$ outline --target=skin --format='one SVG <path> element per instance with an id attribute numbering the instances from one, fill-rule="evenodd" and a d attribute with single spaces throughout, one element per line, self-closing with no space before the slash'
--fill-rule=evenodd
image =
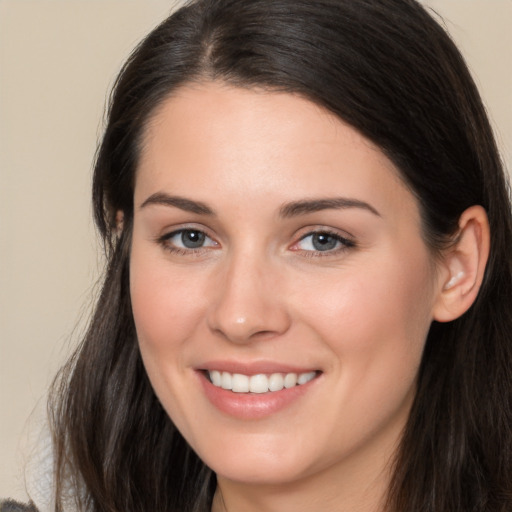
<path id="1" fill-rule="evenodd" d="M 161 105 L 147 127 L 135 189 L 135 207 L 130 270 L 132 306 L 142 355 L 149 378 L 163 406 L 194 450 L 219 476 L 213 511 L 379 511 L 389 481 L 390 463 L 413 401 L 417 373 L 428 329 L 439 310 L 450 268 L 435 262 L 423 240 L 418 205 L 389 160 L 365 138 L 325 110 L 300 97 L 289 94 L 240 89 L 214 82 L 184 86 Z M 242 419 L 218 410 L 206 397 L 197 370 L 213 359 L 240 362 L 272 362 L 317 370 L 319 375 L 302 395 L 277 412 L 257 419 Z M 362 203 L 344 208 L 328 208 L 282 216 L 283 205 L 298 201 L 341 197 Z M 336 242 L 333 250 L 316 251 L 311 232 L 329 232 L 351 243 Z M 205 232 L 205 245 L 196 249 L 181 248 L 180 228 Z M 206 205 L 214 214 L 186 211 L 183 205 L 164 204 L 164 196 L 182 197 Z"/>

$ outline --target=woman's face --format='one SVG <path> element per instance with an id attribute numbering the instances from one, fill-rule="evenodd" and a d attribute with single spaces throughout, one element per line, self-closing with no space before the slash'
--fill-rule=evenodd
<path id="1" fill-rule="evenodd" d="M 133 310 L 142 357 L 153 388 L 170 417 L 198 455 L 224 479 L 252 483 L 289 483 L 324 474 L 364 474 L 371 468 L 383 468 L 395 448 L 415 394 L 415 383 L 425 340 L 433 315 L 439 286 L 432 258 L 422 239 L 418 206 L 388 159 L 366 139 L 331 114 L 299 96 L 234 88 L 217 83 L 184 87 L 163 103 L 148 125 L 135 187 L 135 208 L 130 273 Z"/>

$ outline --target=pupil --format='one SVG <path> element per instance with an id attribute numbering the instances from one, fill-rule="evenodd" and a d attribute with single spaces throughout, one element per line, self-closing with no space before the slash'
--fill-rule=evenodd
<path id="1" fill-rule="evenodd" d="M 330 250 L 335 248 L 337 243 L 337 239 L 331 235 L 325 234 L 315 234 L 312 239 L 312 243 L 315 249 L 319 251 L 325 251 Z"/>
<path id="2" fill-rule="evenodd" d="M 200 247 L 203 245 L 205 237 L 204 233 L 197 231 L 192 231 L 184 231 L 181 236 L 182 242 L 184 246 L 191 249 Z"/>

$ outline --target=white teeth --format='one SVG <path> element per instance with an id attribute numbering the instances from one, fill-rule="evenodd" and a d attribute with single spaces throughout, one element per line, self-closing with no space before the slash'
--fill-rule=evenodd
<path id="1" fill-rule="evenodd" d="M 300 374 L 298 377 L 297 382 L 298 385 L 301 385 L 306 383 L 310 381 L 315 377 L 316 373 L 317 372 L 312 371 L 312 372 Z"/>
<path id="2" fill-rule="evenodd" d="M 297 374 L 293 373 L 287 373 L 284 379 L 284 386 L 285 388 L 289 388 L 293 387 L 297 385 Z"/>
<path id="3" fill-rule="evenodd" d="M 215 386 L 219 387 L 221 386 L 222 378 L 221 373 L 218 371 L 214 371 L 210 372 L 210 377 L 212 382 Z"/>
<path id="4" fill-rule="evenodd" d="M 282 374 L 276 373 L 270 376 L 268 384 L 268 390 L 272 392 L 273 391 L 278 391 L 283 389 L 284 387 L 284 378 Z"/>
<path id="5" fill-rule="evenodd" d="M 222 372 L 221 377 L 221 382 L 220 387 L 227 390 L 231 390 L 232 388 L 232 376 L 230 373 L 226 372 Z M 212 381 L 213 383 L 213 378 Z"/>
<path id="6" fill-rule="evenodd" d="M 267 392 L 269 387 L 268 384 L 268 378 L 263 374 L 257 374 L 259 375 L 254 375 L 250 377 L 249 382 L 249 391 L 253 393 L 263 393 Z"/>
<path id="7" fill-rule="evenodd" d="M 233 374 L 232 379 L 232 391 L 242 393 L 249 392 L 249 377 L 245 375 L 241 374 Z"/>
<path id="8" fill-rule="evenodd" d="M 296 386 L 305 384 L 315 378 L 317 372 L 313 371 L 299 374 L 293 373 L 284 374 L 280 373 L 274 373 L 269 375 L 263 374 L 258 374 L 250 376 L 242 374 L 232 374 L 228 372 L 222 372 L 215 370 L 208 372 L 211 381 L 214 386 L 218 387 L 238 393 L 262 393 L 280 391 L 285 388 L 291 388 Z"/>

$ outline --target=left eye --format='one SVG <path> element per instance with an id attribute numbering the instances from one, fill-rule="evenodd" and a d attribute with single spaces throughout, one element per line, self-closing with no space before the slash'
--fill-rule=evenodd
<path id="1" fill-rule="evenodd" d="M 354 245 L 352 242 L 338 235 L 325 232 L 317 232 L 315 233 L 311 233 L 303 237 L 297 244 L 297 249 L 307 251 L 312 251 L 323 252 L 332 251 L 346 247 L 350 247 Z"/>
<path id="2" fill-rule="evenodd" d="M 175 248 L 184 249 L 196 249 L 205 247 L 216 246 L 216 242 L 209 237 L 203 232 L 199 230 L 189 229 L 183 229 L 169 234 L 164 237 L 165 243 Z"/>

